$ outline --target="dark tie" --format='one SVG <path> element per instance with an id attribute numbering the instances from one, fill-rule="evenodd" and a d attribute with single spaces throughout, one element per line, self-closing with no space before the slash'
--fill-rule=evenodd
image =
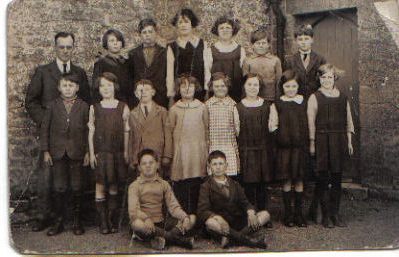
<path id="1" fill-rule="evenodd" d="M 304 54 L 303 57 L 303 61 L 307 61 L 306 60 L 308 56 L 308 54 Z"/>
<path id="2" fill-rule="evenodd" d="M 144 106 L 145 117 L 149 116 L 148 115 L 148 107 L 146 106 Z"/>
<path id="3" fill-rule="evenodd" d="M 63 72 L 64 74 L 67 73 L 67 65 L 65 62 L 63 65 Z"/>

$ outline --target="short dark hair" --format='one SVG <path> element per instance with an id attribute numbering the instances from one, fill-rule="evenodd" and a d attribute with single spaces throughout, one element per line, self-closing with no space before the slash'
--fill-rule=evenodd
<path id="1" fill-rule="evenodd" d="M 57 46 L 57 42 L 58 38 L 66 38 L 70 36 L 73 40 L 73 45 L 75 42 L 75 37 L 73 33 L 67 32 L 59 32 L 55 35 L 54 40 L 54 41 Z"/>
<path id="2" fill-rule="evenodd" d="M 308 24 L 304 24 L 298 27 L 297 27 L 294 33 L 294 37 L 297 38 L 299 36 L 303 35 L 313 37 L 314 33 L 312 26 L 313 25 Z"/>
<path id="3" fill-rule="evenodd" d="M 253 44 L 257 41 L 264 39 L 266 39 L 269 44 L 270 42 L 270 38 L 266 30 L 264 29 L 258 29 L 254 31 L 253 31 L 250 36 L 250 40 L 251 44 Z"/>
<path id="4" fill-rule="evenodd" d="M 117 40 L 122 42 L 122 48 L 126 47 L 125 46 L 125 42 L 123 34 L 118 30 L 114 29 L 108 29 L 104 34 L 102 38 L 102 45 L 104 49 L 108 49 L 108 38 L 110 35 L 114 35 L 117 39 Z"/>
<path id="5" fill-rule="evenodd" d="M 286 82 L 293 80 L 296 80 L 298 83 L 298 76 L 296 72 L 293 70 L 289 69 L 283 72 L 280 80 L 278 86 L 282 94 L 284 93 L 283 86 Z"/>
<path id="6" fill-rule="evenodd" d="M 262 76 L 260 74 L 254 73 L 248 73 L 248 74 L 244 76 L 243 81 L 244 81 L 243 90 L 243 98 L 246 94 L 245 93 L 245 87 L 244 89 L 245 83 L 246 83 L 248 79 L 253 78 L 257 78 L 259 82 L 259 91 L 258 96 L 261 93 L 265 85 L 264 85 Z"/>
<path id="7" fill-rule="evenodd" d="M 211 162 L 213 159 L 222 158 L 226 160 L 227 162 L 227 159 L 225 153 L 219 150 L 214 150 L 216 151 L 213 151 L 209 154 L 208 159 L 208 163 L 212 163 Z"/>
<path id="8" fill-rule="evenodd" d="M 175 100 L 180 99 L 181 99 L 180 87 L 181 85 L 182 84 L 187 81 L 190 83 L 188 84 L 194 84 L 195 86 L 195 91 L 194 98 L 198 98 L 199 97 L 201 92 L 202 92 L 202 88 L 197 78 L 194 77 L 187 73 L 182 73 L 184 74 L 179 75 L 177 79 L 175 81 L 175 91 L 176 93 Z"/>
<path id="9" fill-rule="evenodd" d="M 78 84 L 80 87 L 80 79 L 78 75 L 74 73 L 64 73 L 66 74 L 62 74 L 59 80 L 58 85 L 59 86 L 62 80 L 68 81 Z"/>
<path id="10" fill-rule="evenodd" d="M 98 90 L 100 86 L 101 77 L 113 83 L 114 85 L 114 89 L 115 91 L 119 91 L 120 87 L 119 89 L 118 79 L 116 75 L 110 72 L 104 72 L 96 79 L 95 88 L 96 89 Z"/>
<path id="11" fill-rule="evenodd" d="M 141 20 L 139 23 L 138 28 L 138 32 L 141 33 L 144 28 L 148 26 L 150 26 L 154 27 L 155 30 L 157 27 L 157 25 L 154 19 L 150 18 L 148 18 Z"/>
<path id="12" fill-rule="evenodd" d="M 233 30 L 232 34 L 233 36 L 237 34 L 240 29 L 240 25 L 238 20 L 229 18 L 225 16 L 220 16 L 215 22 L 211 30 L 212 33 L 218 36 L 218 29 L 219 25 L 226 23 L 230 25 L 231 26 Z"/>
<path id="13" fill-rule="evenodd" d="M 142 85 L 146 84 L 144 85 L 150 85 L 156 92 L 156 89 L 152 81 L 147 79 L 142 79 L 140 80 L 135 83 L 134 90 L 136 90 L 138 85 L 142 84 L 140 85 Z"/>
<path id="14" fill-rule="evenodd" d="M 185 17 L 190 20 L 192 27 L 195 28 L 198 26 L 199 22 L 199 20 L 195 14 L 191 9 L 187 8 L 184 8 L 176 14 L 172 20 L 172 25 L 176 27 L 178 21 L 180 17 Z"/>
<path id="15" fill-rule="evenodd" d="M 141 160 L 142 160 L 143 156 L 148 155 L 152 156 L 158 163 L 159 158 L 157 154 L 154 150 L 146 148 L 142 150 L 137 154 L 138 163 L 140 164 Z"/>
<path id="16" fill-rule="evenodd" d="M 225 73 L 221 72 L 216 72 L 211 75 L 211 78 L 208 84 L 208 86 L 210 93 L 213 93 L 213 82 L 219 80 L 223 80 L 223 81 L 227 88 L 230 88 L 231 86 L 231 81 L 229 77 Z"/>

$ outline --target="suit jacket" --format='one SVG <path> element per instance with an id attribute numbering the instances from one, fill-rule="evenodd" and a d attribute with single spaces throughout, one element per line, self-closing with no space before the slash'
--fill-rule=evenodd
<path id="1" fill-rule="evenodd" d="M 151 81 L 154 85 L 156 90 L 156 94 L 154 97 L 154 101 L 160 105 L 167 107 L 166 87 L 167 53 L 166 48 L 156 44 L 155 49 L 153 60 L 150 66 L 147 66 L 144 55 L 144 47 L 145 46 L 141 45 L 133 49 L 129 53 L 129 61 L 128 59 L 129 66 L 130 78 L 134 86 L 140 79 L 147 79 Z"/>
<path id="2" fill-rule="evenodd" d="M 222 190 L 215 181 L 211 175 L 201 186 L 200 191 L 198 203 L 197 214 L 200 221 L 204 223 L 207 219 L 214 215 L 220 215 L 230 224 L 236 220 L 247 216 L 247 210 L 254 209 L 246 197 L 244 191 L 237 181 L 235 181 L 228 177 L 227 176 L 227 180 L 229 185 L 229 197 L 227 197 L 223 194 Z"/>
<path id="3" fill-rule="evenodd" d="M 129 139 L 129 152 L 130 164 L 137 164 L 137 153 L 146 148 L 152 149 L 157 153 L 159 157 L 167 157 L 172 158 L 173 148 L 172 137 L 172 133 L 167 123 L 168 114 L 165 108 L 153 103 L 151 110 L 146 118 L 141 109 L 140 104 L 132 110 L 129 117 L 130 134 Z"/>
<path id="4" fill-rule="evenodd" d="M 58 83 L 61 76 L 61 73 L 57 65 L 56 60 L 46 65 L 39 66 L 32 77 L 31 82 L 28 87 L 25 101 L 25 105 L 28 113 L 35 123 L 40 127 L 45 110 L 45 108 L 49 103 L 60 95 L 58 88 Z M 80 84 L 78 95 L 80 98 L 89 104 L 91 99 L 89 86 L 86 73 L 83 69 L 71 63 L 71 73 L 79 74 Z"/>
<path id="5" fill-rule="evenodd" d="M 84 158 L 84 156 L 88 149 L 88 125 L 87 127 L 89 112 L 89 107 L 85 102 L 78 98 L 75 101 L 69 114 L 67 112 L 62 99 L 58 97 L 48 105 L 43 119 L 40 133 L 41 149 L 43 151 L 49 151 L 54 161 L 55 160 L 63 159 L 65 152 L 71 160 L 80 160 Z"/>
<path id="6" fill-rule="evenodd" d="M 285 65 L 286 63 L 286 70 L 291 69 L 295 71 L 298 76 L 298 80 L 299 88 L 298 93 L 306 97 L 306 99 L 320 87 L 319 83 L 317 80 L 317 70 L 321 65 L 327 63 L 324 57 L 320 55 L 313 51 L 311 51 L 310 56 L 310 61 L 308 67 L 305 69 L 304 65 L 303 65 L 300 53 L 298 52 L 286 60 Z"/>

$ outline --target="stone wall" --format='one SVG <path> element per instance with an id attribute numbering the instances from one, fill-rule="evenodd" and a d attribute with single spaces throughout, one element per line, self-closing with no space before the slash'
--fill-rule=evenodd
<path id="1" fill-rule="evenodd" d="M 399 50 L 392 33 L 387 27 L 384 15 L 380 14 L 375 7 L 374 2 L 388 2 L 386 1 L 358 0 L 286 0 L 286 7 L 288 24 L 287 29 L 287 46 L 292 47 L 293 29 L 295 21 L 293 14 L 300 14 L 326 11 L 337 9 L 356 8 L 358 17 L 359 69 L 359 78 L 360 86 L 359 91 L 360 131 L 360 170 L 363 184 L 373 187 L 390 189 L 397 183 L 399 175 L 399 93 Z M 396 30 L 399 31 L 399 22 L 395 21 Z"/>
<path id="2" fill-rule="evenodd" d="M 111 27 L 121 30 L 126 38 L 127 50 L 139 44 L 139 36 L 136 29 L 140 19 L 152 16 L 158 21 L 161 35 L 160 42 L 165 43 L 175 38 L 174 30 L 169 21 L 181 7 L 191 7 L 202 21 L 197 29 L 199 35 L 209 41 L 216 40 L 209 31 L 217 16 L 228 14 L 233 15 L 241 21 L 242 28 L 237 37 L 237 41 L 249 50 L 249 33 L 258 26 L 270 25 L 270 31 L 272 35 L 272 18 L 263 14 L 266 8 L 262 0 L 243 1 L 239 0 L 221 0 L 217 1 L 209 0 L 193 1 L 171 0 L 116 0 L 112 1 L 100 0 L 21 0 L 10 3 L 8 10 L 8 121 L 9 145 L 9 170 L 10 184 L 12 196 L 16 196 L 25 188 L 29 175 L 36 167 L 39 154 L 36 129 L 34 124 L 29 118 L 24 106 L 24 101 L 27 87 L 36 66 L 49 62 L 54 58 L 53 49 L 53 36 L 60 31 L 70 31 L 76 34 L 76 50 L 73 61 L 85 69 L 90 77 L 92 72 L 92 68 L 99 51 L 104 51 L 101 47 L 101 38 L 103 33 Z M 34 185 L 36 178 L 32 177 L 29 183 Z"/>

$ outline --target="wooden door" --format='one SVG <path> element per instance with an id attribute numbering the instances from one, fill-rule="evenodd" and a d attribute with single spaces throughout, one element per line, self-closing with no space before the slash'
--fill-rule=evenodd
<path id="1" fill-rule="evenodd" d="M 307 14 L 295 16 L 297 26 L 301 24 L 309 24 L 313 25 L 314 33 L 314 42 L 313 49 L 325 57 L 328 62 L 345 71 L 344 76 L 337 81 L 337 87 L 348 96 L 351 104 L 352 114 L 355 126 L 355 130 L 356 134 L 353 138 L 353 142 L 355 154 L 351 159 L 344 173 L 345 180 L 352 180 L 356 182 L 360 182 L 361 176 L 359 169 L 360 150 L 359 147 L 360 129 L 359 112 L 359 93 L 358 70 L 358 35 L 357 16 L 355 8 L 346 10 L 335 10 L 327 12 Z"/>

